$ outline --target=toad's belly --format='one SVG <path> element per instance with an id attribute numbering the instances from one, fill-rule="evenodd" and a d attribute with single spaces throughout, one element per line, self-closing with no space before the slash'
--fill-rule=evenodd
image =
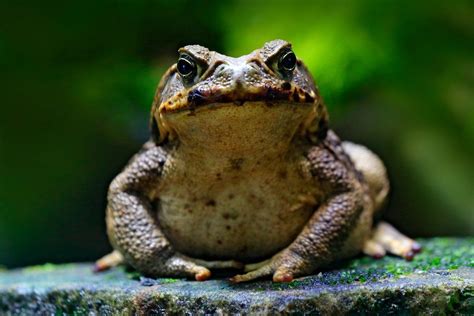
<path id="1" fill-rule="evenodd" d="M 234 259 L 244 261 L 253 261 L 268 257 L 291 243 L 301 231 L 316 208 L 316 193 L 308 191 L 309 184 L 298 177 L 283 180 L 269 179 L 263 179 L 257 175 L 253 177 L 237 179 L 223 183 L 218 181 L 206 185 L 196 181 L 188 181 L 185 185 L 175 186 L 164 186 L 160 194 L 160 202 L 158 206 L 158 220 L 163 231 L 176 250 L 190 256 L 205 259 Z"/>

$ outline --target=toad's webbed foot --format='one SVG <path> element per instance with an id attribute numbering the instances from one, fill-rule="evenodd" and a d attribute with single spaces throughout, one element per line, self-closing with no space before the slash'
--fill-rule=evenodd
<path id="1" fill-rule="evenodd" d="M 380 222 L 374 229 L 372 237 L 365 244 L 363 248 L 363 252 L 368 255 L 377 258 L 385 256 L 386 252 L 405 258 L 407 260 L 412 260 L 416 254 L 421 251 L 421 246 L 415 241 L 402 234 L 392 226 L 385 222 Z"/>

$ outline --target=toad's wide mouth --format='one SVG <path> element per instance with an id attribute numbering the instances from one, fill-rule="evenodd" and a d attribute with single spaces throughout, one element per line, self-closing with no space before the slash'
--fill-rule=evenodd
<path id="1" fill-rule="evenodd" d="M 236 89 L 229 91 L 221 90 L 213 91 L 209 91 L 202 89 L 192 89 L 185 93 L 180 92 L 160 104 L 159 110 L 160 114 L 176 113 L 186 111 L 194 112 L 198 109 L 206 108 L 211 109 L 232 105 L 241 106 L 246 103 L 263 102 L 269 106 L 271 106 L 276 103 L 290 103 L 313 104 L 318 102 L 318 97 L 313 91 L 307 92 L 300 88 L 293 87 L 291 84 L 287 83 L 287 85 L 283 84 L 280 89 L 270 87 L 266 88 L 253 88 L 243 91 Z"/>

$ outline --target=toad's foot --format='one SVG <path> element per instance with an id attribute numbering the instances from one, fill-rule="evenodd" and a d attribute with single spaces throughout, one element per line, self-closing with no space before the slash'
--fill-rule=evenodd
<path id="1" fill-rule="evenodd" d="M 171 257 L 167 259 L 165 263 L 161 268 L 162 273 L 158 273 L 167 276 L 169 275 L 174 276 L 182 276 L 190 278 L 193 278 L 198 281 L 204 281 L 210 278 L 211 274 L 210 270 L 203 266 L 195 262 L 194 263 L 194 259 L 178 254 L 176 254 Z"/>
<path id="2" fill-rule="evenodd" d="M 218 266 L 233 267 L 243 267 L 236 262 L 230 261 L 215 262 L 217 261 L 208 262 L 201 260 L 189 258 L 179 254 L 175 254 L 166 260 L 165 266 L 168 274 L 180 276 L 193 277 L 198 281 L 204 281 L 211 277 L 211 273 L 207 268 Z M 93 268 L 94 272 L 99 272 L 104 271 L 119 265 L 125 262 L 122 255 L 119 251 L 115 250 L 98 260 Z"/>
<path id="3" fill-rule="evenodd" d="M 210 271 L 207 269 L 226 269 L 230 268 L 237 269 L 241 269 L 245 266 L 239 262 L 234 260 L 222 261 L 208 261 L 191 258 L 181 255 L 177 255 L 168 259 L 169 263 L 169 268 L 173 267 L 179 270 L 183 270 L 187 276 L 194 276 L 196 280 L 201 281 L 208 279 L 211 275 Z M 99 272 L 104 271 L 124 263 L 124 257 L 116 250 L 106 255 L 97 261 L 94 266 L 94 272 Z"/>
<path id="4" fill-rule="evenodd" d="M 371 239 L 366 242 L 363 248 L 363 252 L 368 255 L 377 258 L 381 258 L 388 252 L 404 258 L 409 261 L 413 259 L 416 254 L 421 251 L 421 247 L 418 243 L 402 234 L 392 226 L 385 222 L 380 222 L 375 228 Z"/>
<path id="5" fill-rule="evenodd" d="M 114 250 L 114 251 L 97 260 L 93 268 L 94 272 L 99 272 L 107 270 L 120 264 L 124 262 L 124 259 L 120 252 L 116 250 Z"/>
<path id="6" fill-rule="evenodd" d="M 273 275 L 273 282 L 291 282 L 296 274 L 301 274 L 300 269 L 304 265 L 302 258 L 288 250 L 285 249 L 271 258 L 261 262 L 245 265 L 244 270 L 246 273 L 242 275 L 237 275 L 231 278 L 230 281 L 235 283 L 246 282 L 259 278 Z"/>
<path id="7" fill-rule="evenodd" d="M 194 259 L 178 253 L 176 253 L 159 265 L 157 267 L 157 271 L 156 276 L 172 276 L 192 278 L 198 281 L 205 281 L 211 277 L 211 271 L 208 269 L 233 268 L 242 268 L 243 264 L 233 260 L 223 261 L 207 261 L 199 259 Z"/>

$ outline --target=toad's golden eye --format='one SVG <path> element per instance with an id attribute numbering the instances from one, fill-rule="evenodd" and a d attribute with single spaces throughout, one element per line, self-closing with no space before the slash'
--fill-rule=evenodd
<path id="1" fill-rule="evenodd" d="M 182 79 L 188 79 L 192 78 L 196 74 L 197 68 L 195 63 L 192 58 L 188 55 L 186 54 L 181 54 L 177 63 L 177 70 L 179 74 L 184 78 Z"/>
<path id="2" fill-rule="evenodd" d="M 292 50 L 288 50 L 284 52 L 283 52 L 280 57 L 278 63 L 278 67 L 281 71 L 286 72 L 290 72 L 294 70 L 296 65 L 296 57 L 293 51 Z"/>

